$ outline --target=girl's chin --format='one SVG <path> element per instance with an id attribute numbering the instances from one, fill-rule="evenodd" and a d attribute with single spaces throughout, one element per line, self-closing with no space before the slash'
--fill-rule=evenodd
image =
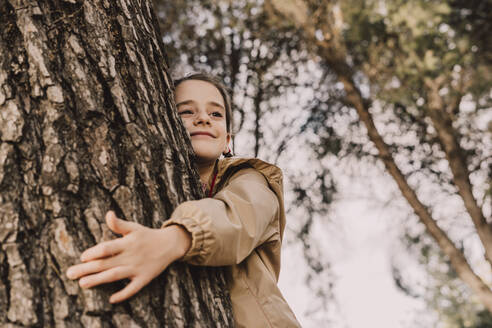
<path id="1" fill-rule="evenodd" d="M 217 151 L 217 147 L 209 147 L 212 145 L 205 145 L 194 142 L 192 142 L 192 145 L 196 156 L 196 160 L 200 161 L 201 162 L 212 162 L 219 158 L 221 156 L 222 152 Z"/>
<path id="2" fill-rule="evenodd" d="M 212 163 L 220 157 L 220 154 L 211 153 L 195 152 L 196 159 L 195 160 L 196 162 L 200 164 L 203 163 Z"/>

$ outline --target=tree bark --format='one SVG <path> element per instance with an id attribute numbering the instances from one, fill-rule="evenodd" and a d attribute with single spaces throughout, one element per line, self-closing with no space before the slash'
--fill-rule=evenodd
<path id="1" fill-rule="evenodd" d="M 199 178 L 190 161 L 192 153 L 186 132 L 177 116 L 163 47 L 150 1 L 125 0 L 107 1 L 54 0 L 46 1 L 24 0 L 0 0 L 0 326 L 66 327 L 225 327 L 233 325 L 229 296 L 221 268 L 190 267 L 177 262 L 129 301 L 112 306 L 108 301 L 110 294 L 122 288 L 123 282 L 86 290 L 79 289 L 77 282 L 66 279 L 65 270 L 77 261 L 83 250 L 112 236 L 104 223 L 104 213 L 111 208 L 124 218 L 158 228 L 180 202 L 201 197 Z"/>

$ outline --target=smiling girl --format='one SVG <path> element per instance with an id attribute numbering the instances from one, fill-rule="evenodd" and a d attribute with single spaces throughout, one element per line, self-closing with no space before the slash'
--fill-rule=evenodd
<path id="1" fill-rule="evenodd" d="M 105 215 L 109 229 L 123 237 L 101 243 L 82 252 L 81 263 L 68 268 L 67 275 L 70 279 L 78 279 L 82 289 L 129 278 L 130 284 L 110 297 L 111 303 L 124 301 L 135 294 L 163 271 L 173 262 L 179 260 L 195 265 L 227 267 L 227 281 L 230 292 L 235 322 L 238 327 L 300 327 L 293 313 L 282 296 L 277 286 L 280 267 L 280 250 L 285 221 L 282 186 L 282 174 L 279 168 L 257 159 L 223 158 L 231 156 L 229 146 L 232 128 L 232 115 L 230 98 L 226 88 L 216 78 L 203 74 L 193 74 L 175 82 L 175 98 L 178 112 L 190 136 L 201 181 L 207 198 L 182 203 L 177 207 L 161 229 L 152 229 L 136 223 L 118 219 L 111 210 Z"/>

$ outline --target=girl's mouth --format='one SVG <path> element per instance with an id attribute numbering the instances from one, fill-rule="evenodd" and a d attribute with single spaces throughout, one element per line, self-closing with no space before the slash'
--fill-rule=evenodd
<path id="1" fill-rule="evenodd" d="M 194 132 L 189 135 L 191 136 L 206 136 L 210 137 L 215 138 L 215 136 L 208 132 Z"/>

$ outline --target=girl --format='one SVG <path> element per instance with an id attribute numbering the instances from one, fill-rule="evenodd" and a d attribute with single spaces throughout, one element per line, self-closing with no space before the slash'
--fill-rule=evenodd
<path id="1" fill-rule="evenodd" d="M 226 88 L 216 78 L 201 74 L 195 74 L 176 81 L 175 99 L 178 112 L 190 136 L 201 181 L 208 198 L 185 202 L 179 205 L 160 229 L 152 229 L 133 222 L 121 220 L 111 210 L 105 215 L 108 228 L 123 237 L 101 243 L 83 252 L 81 256 L 82 263 L 70 267 L 66 274 L 71 279 L 78 279 L 81 287 L 86 288 L 123 279 L 132 280 L 127 286 L 110 297 L 110 303 L 120 302 L 134 295 L 174 261 L 179 260 L 195 265 L 218 266 L 228 266 L 227 274 L 235 322 L 238 327 L 300 327 L 295 317 L 277 287 L 280 265 L 280 250 L 285 221 L 282 187 L 282 174 L 279 168 L 256 159 L 218 158 L 222 155 L 230 157 L 229 143 L 231 139 L 232 115 L 230 98 Z"/>

